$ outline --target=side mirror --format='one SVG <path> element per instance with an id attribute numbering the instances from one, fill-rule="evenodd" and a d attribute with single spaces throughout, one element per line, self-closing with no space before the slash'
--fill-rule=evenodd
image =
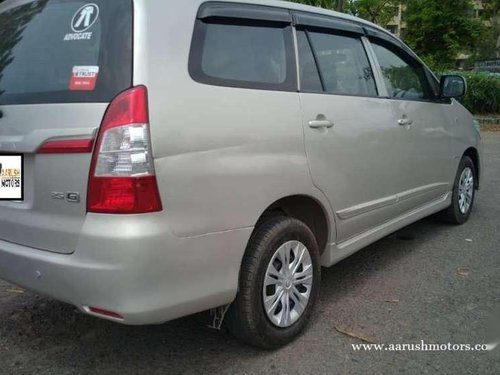
<path id="1" fill-rule="evenodd" d="M 459 98 L 465 96 L 467 89 L 467 85 L 466 81 L 462 76 L 454 75 L 446 75 L 442 76 L 440 84 L 441 92 L 441 98 Z"/>

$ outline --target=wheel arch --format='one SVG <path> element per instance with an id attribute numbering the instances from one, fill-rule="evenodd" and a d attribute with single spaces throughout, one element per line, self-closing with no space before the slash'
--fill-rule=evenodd
<path id="1" fill-rule="evenodd" d="M 480 185 L 481 170 L 481 166 L 479 153 L 477 149 L 473 147 L 469 147 L 464 153 L 462 157 L 467 156 L 473 161 L 477 176 L 476 181 L 476 189 L 478 189 Z"/>
<path id="2" fill-rule="evenodd" d="M 279 199 L 266 208 L 257 221 L 255 227 L 254 231 L 258 229 L 260 225 L 270 217 L 279 215 L 283 215 L 295 218 L 301 221 L 309 227 L 316 238 L 321 255 L 326 250 L 330 235 L 330 220 L 326 209 L 321 202 L 311 196 L 305 195 L 293 195 Z"/>

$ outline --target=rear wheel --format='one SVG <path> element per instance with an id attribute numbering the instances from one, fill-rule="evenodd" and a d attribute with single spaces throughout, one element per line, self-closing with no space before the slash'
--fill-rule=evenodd
<path id="1" fill-rule="evenodd" d="M 444 220 L 450 223 L 458 225 L 465 223 L 469 218 L 473 207 L 475 196 L 475 189 L 477 185 L 476 180 L 477 175 L 473 161 L 468 156 L 464 156 L 460 162 L 456 177 L 453 191 L 452 204 L 447 210 L 443 211 L 442 216 Z"/>
<path id="2" fill-rule="evenodd" d="M 297 219 L 285 217 L 273 217 L 263 223 L 252 236 L 242 263 L 239 290 L 236 300 L 230 307 L 226 320 L 227 326 L 232 334 L 250 345 L 268 349 L 274 348 L 287 344 L 299 335 L 307 324 L 318 296 L 320 276 L 319 254 L 317 242 L 311 230 L 303 223 Z"/>

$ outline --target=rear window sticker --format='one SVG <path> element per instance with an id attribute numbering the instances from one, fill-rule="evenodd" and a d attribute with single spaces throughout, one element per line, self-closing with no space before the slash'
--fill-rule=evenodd
<path id="1" fill-rule="evenodd" d="M 95 90 L 99 72 L 99 66 L 75 66 L 72 70 L 72 75 L 70 81 L 69 90 L 74 91 L 91 91 Z"/>
<path id="2" fill-rule="evenodd" d="M 87 32 L 97 21 L 99 17 L 99 8 L 95 3 L 91 3 L 83 6 L 75 13 L 71 21 L 71 28 L 73 31 L 73 33 L 67 33 L 64 38 L 64 41 L 83 40 L 90 40 L 92 37 L 92 32 Z"/>
<path id="3" fill-rule="evenodd" d="M 65 35 L 64 40 L 64 41 L 83 40 L 91 40 L 92 38 L 92 32 L 85 32 L 83 33 L 69 33 Z"/>
<path id="4" fill-rule="evenodd" d="M 76 33 L 84 32 L 91 28 L 97 20 L 99 16 L 99 7 L 95 4 L 87 4 L 81 7 L 75 14 L 72 20 L 71 25 L 72 30 Z"/>

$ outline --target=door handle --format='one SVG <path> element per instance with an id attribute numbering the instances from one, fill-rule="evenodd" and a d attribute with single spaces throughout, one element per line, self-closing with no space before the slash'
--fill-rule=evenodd
<path id="1" fill-rule="evenodd" d="M 313 120 L 309 121 L 309 127 L 314 129 L 331 128 L 334 126 L 333 122 L 329 121 L 331 120 L 321 119 L 316 119 L 318 120 Z"/>

